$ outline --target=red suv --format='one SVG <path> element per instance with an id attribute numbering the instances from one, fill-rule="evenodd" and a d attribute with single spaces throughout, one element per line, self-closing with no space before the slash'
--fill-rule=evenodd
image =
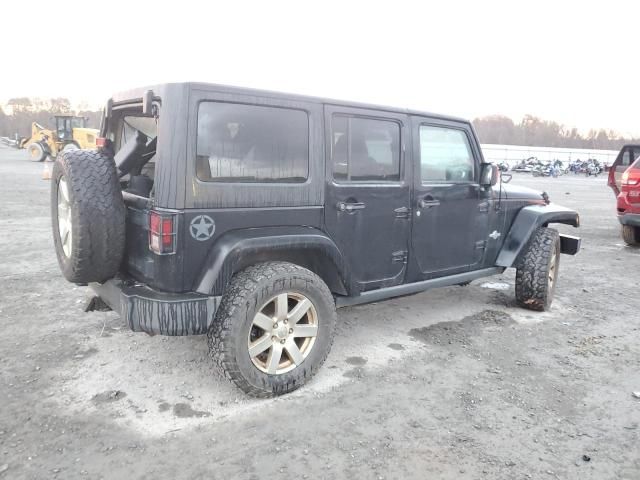
<path id="1" fill-rule="evenodd" d="M 630 245 L 640 245 L 640 145 L 626 145 L 622 149 L 612 166 L 609 173 L 609 185 L 617 196 L 617 207 L 618 217 L 622 227 L 622 236 L 625 242 Z"/>

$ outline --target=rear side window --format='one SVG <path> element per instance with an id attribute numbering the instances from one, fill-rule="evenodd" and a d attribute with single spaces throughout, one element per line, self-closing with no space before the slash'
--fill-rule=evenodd
<path id="1" fill-rule="evenodd" d="M 420 130 L 420 151 L 421 177 L 423 182 L 470 182 L 474 180 L 475 161 L 470 146 L 468 138 L 464 131 L 459 129 L 426 125 L 421 125 Z"/>
<path id="2" fill-rule="evenodd" d="M 400 125 L 392 121 L 347 116 L 343 115 L 334 115 L 332 121 L 332 144 L 333 178 L 338 181 L 400 181 Z"/>
<path id="3" fill-rule="evenodd" d="M 267 182 L 290 183 L 305 182 L 308 177 L 309 167 L 309 127 L 308 114 L 300 110 L 262 106 L 215 102 L 201 102 L 198 109 L 197 148 L 197 175 L 201 180 L 216 182 Z"/>
<path id="4" fill-rule="evenodd" d="M 625 149 L 622 156 L 621 162 L 621 166 L 623 166 L 628 167 L 631 163 L 631 153 L 630 149 Z"/>

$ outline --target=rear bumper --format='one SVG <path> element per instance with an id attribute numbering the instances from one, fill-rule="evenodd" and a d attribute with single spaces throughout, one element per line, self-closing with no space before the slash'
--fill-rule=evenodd
<path id="1" fill-rule="evenodd" d="M 622 225 L 627 225 L 631 226 L 640 227 L 640 213 L 637 214 L 633 213 L 628 213 L 620 215 L 619 215 L 618 219 Z"/>
<path id="2" fill-rule="evenodd" d="M 221 297 L 215 296 L 208 296 L 195 293 L 178 294 L 161 292 L 142 285 L 120 279 L 111 279 L 104 283 L 91 283 L 90 286 L 102 300 L 121 316 L 132 331 L 171 336 L 198 335 L 205 334 L 213 321 L 215 312 L 220 303 Z"/>

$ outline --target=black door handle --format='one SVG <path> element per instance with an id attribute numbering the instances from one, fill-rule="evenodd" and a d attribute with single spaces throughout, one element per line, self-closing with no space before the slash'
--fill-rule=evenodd
<path id="1" fill-rule="evenodd" d="M 336 203 L 336 208 L 340 211 L 342 211 L 351 212 L 357 210 L 361 210 L 365 208 L 365 204 L 360 202 L 341 202 L 343 201 Z"/>
<path id="2" fill-rule="evenodd" d="M 430 196 L 428 196 L 424 198 L 419 200 L 418 205 L 420 208 L 424 208 L 426 209 L 438 206 L 440 205 L 440 201 L 435 199 Z"/>

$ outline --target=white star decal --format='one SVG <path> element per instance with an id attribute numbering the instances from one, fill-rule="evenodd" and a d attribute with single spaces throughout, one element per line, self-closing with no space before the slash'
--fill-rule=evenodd
<path id="1" fill-rule="evenodd" d="M 199 241 L 204 241 L 209 239 L 212 237 L 215 230 L 215 224 L 212 218 L 206 215 L 199 215 L 192 220 L 190 224 L 190 232 L 193 238 Z"/>

